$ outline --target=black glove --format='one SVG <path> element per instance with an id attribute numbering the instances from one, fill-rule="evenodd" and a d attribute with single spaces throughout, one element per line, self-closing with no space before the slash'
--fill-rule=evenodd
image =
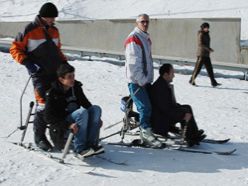
<path id="1" fill-rule="evenodd" d="M 40 66 L 36 64 L 31 62 L 26 58 L 27 59 L 24 59 L 23 63 L 27 69 L 29 73 L 30 75 L 31 73 L 31 75 L 36 73 L 40 70 Z"/>

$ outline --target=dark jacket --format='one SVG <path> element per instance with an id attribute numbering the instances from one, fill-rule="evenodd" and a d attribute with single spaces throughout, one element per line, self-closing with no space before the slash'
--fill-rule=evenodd
<path id="1" fill-rule="evenodd" d="M 45 120 L 54 127 L 55 125 L 64 128 L 62 127 L 66 127 L 68 128 L 71 123 L 66 122 L 66 117 L 70 114 L 67 109 L 68 107 L 68 98 L 72 97 L 73 93 L 72 92 L 72 88 L 71 88 L 66 92 L 65 93 L 61 85 L 58 81 L 53 83 L 51 88 L 46 94 L 45 115 Z M 73 88 L 74 90 L 74 94 L 76 98 L 75 101 L 78 106 L 78 108 L 81 106 L 87 109 L 91 106 L 91 104 L 85 95 L 82 88 L 82 83 L 76 80 Z"/>
<path id="2" fill-rule="evenodd" d="M 153 84 L 151 88 L 151 94 L 150 92 L 152 107 L 152 127 L 154 132 L 160 134 L 164 135 L 168 132 L 170 125 L 174 124 L 177 122 L 182 120 L 185 114 L 185 111 L 181 110 L 180 105 L 174 101 L 173 97 L 173 93 L 167 81 L 165 80 L 160 76 Z"/>
<path id="3" fill-rule="evenodd" d="M 197 38 L 197 42 L 198 46 L 197 51 L 197 57 L 208 57 L 210 56 L 210 52 L 212 49 L 210 47 L 210 39 L 209 32 L 205 32 L 201 30 L 199 32 L 198 30 Z"/>
<path id="4" fill-rule="evenodd" d="M 60 35 L 58 29 L 54 26 L 49 26 L 42 20 L 40 16 L 36 16 L 35 20 L 26 26 L 23 33 L 19 33 L 10 48 L 10 52 L 13 58 L 19 63 L 25 65 L 30 72 L 32 69 L 34 64 L 38 65 L 40 68 L 37 75 L 54 75 L 57 69 L 60 64 L 66 61 L 66 58 L 61 51 Z"/>

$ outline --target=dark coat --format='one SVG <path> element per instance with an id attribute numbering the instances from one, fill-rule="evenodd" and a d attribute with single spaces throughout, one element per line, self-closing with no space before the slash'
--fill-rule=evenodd
<path id="1" fill-rule="evenodd" d="M 210 56 L 210 52 L 212 49 L 210 47 L 210 39 L 209 32 L 205 32 L 201 30 L 199 32 L 198 30 L 197 38 L 197 42 L 198 46 L 197 51 L 197 57 L 208 57 Z"/>
<path id="2" fill-rule="evenodd" d="M 159 77 L 154 83 L 151 88 L 151 93 L 150 91 L 151 96 L 152 110 L 152 127 L 154 132 L 163 135 L 167 134 L 168 131 L 170 126 L 173 125 L 178 122 L 183 120 L 185 114 L 185 110 L 181 108 L 179 104 L 174 101 L 173 97 L 173 93 L 167 81 L 165 80 L 161 77 Z"/>
<path id="3" fill-rule="evenodd" d="M 71 88 L 66 92 L 64 92 L 64 91 L 61 84 L 57 81 L 52 84 L 52 88 L 46 93 L 45 116 L 45 120 L 54 127 L 60 127 L 64 128 L 66 127 L 68 128 L 71 123 L 66 122 L 66 117 L 67 117 L 69 113 L 67 110 L 68 103 L 67 103 L 66 99 L 72 96 L 72 88 Z M 81 106 L 87 109 L 91 106 L 91 104 L 85 95 L 82 88 L 82 83 L 76 80 L 73 89 L 74 87 L 74 93 L 76 98 L 76 102 L 78 106 Z"/>

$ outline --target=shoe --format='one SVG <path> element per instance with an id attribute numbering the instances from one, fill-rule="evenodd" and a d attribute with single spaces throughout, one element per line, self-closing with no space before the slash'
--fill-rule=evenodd
<path id="1" fill-rule="evenodd" d="M 216 83 L 212 83 L 213 88 L 214 87 L 222 85 L 222 84 L 215 82 Z"/>
<path id="2" fill-rule="evenodd" d="M 101 154 L 105 152 L 104 149 L 104 147 L 100 145 L 96 145 L 98 146 L 93 146 L 92 148 L 94 151 L 93 155 Z"/>
<path id="3" fill-rule="evenodd" d="M 205 139 L 207 135 L 203 134 L 200 135 L 194 139 L 196 145 L 200 145 L 200 142 L 204 139 Z"/>
<path id="4" fill-rule="evenodd" d="M 204 130 L 201 129 L 197 131 L 197 136 L 200 136 L 204 134 Z"/>
<path id="5" fill-rule="evenodd" d="M 80 152 L 79 155 L 84 158 L 85 158 L 89 157 L 93 155 L 95 151 L 94 152 L 93 148 L 89 148 L 87 149 L 86 149 Z"/>
<path id="6" fill-rule="evenodd" d="M 42 140 L 37 143 L 39 144 L 36 144 L 38 148 L 39 148 L 44 151 L 48 151 L 49 152 L 53 150 L 53 148 L 51 144 L 46 140 Z"/>
<path id="7" fill-rule="evenodd" d="M 198 136 L 197 141 L 200 142 L 208 136 L 204 134 L 200 135 L 202 136 Z"/>
<path id="8" fill-rule="evenodd" d="M 194 80 L 190 79 L 189 82 L 191 85 L 196 86 L 196 84 Z"/>
<path id="9" fill-rule="evenodd" d="M 170 126 L 169 128 L 169 132 L 176 134 L 180 134 L 181 133 L 181 129 L 178 127 L 174 126 Z"/>
<path id="10" fill-rule="evenodd" d="M 151 128 L 145 128 L 147 129 L 140 128 L 140 136 L 142 141 L 148 145 L 152 147 L 150 148 L 162 148 L 163 144 L 155 138 L 155 137 L 152 132 Z"/>
<path id="11" fill-rule="evenodd" d="M 193 147 L 191 146 L 197 145 L 197 141 L 196 141 L 192 139 L 188 140 L 186 140 L 186 143 L 187 147 Z"/>

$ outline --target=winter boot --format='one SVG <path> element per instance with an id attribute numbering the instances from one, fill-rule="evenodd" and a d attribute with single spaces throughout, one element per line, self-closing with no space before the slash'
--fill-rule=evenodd
<path id="1" fill-rule="evenodd" d="M 212 84 L 213 88 L 214 87 L 222 85 L 221 83 L 215 82 L 213 83 Z"/>
<path id="2" fill-rule="evenodd" d="M 176 134 L 181 134 L 181 132 L 182 132 L 180 128 L 173 125 L 174 126 L 170 126 L 169 128 L 169 132 Z"/>
<path id="3" fill-rule="evenodd" d="M 197 138 L 198 136 L 198 132 L 199 131 L 195 130 L 194 126 L 193 128 L 191 123 L 188 123 L 184 126 L 183 135 L 182 134 L 184 141 L 185 141 L 187 146 L 190 147 L 191 147 L 197 144 L 198 142 Z"/>
<path id="4" fill-rule="evenodd" d="M 100 145 L 96 145 L 98 146 L 93 146 L 92 148 L 94 151 L 93 155 L 94 153 L 94 155 L 101 154 L 105 152 L 104 149 L 104 147 Z"/>
<path id="5" fill-rule="evenodd" d="M 189 81 L 190 84 L 194 86 L 196 86 L 195 80 L 193 80 L 192 77 Z"/>
<path id="6" fill-rule="evenodd" d="M 52 151 L 53 149 L 52 145 L 49 143 L 47 139 L 42 139 L 44 140 L 40 140 L 37 144 L 36 142 L 37 147 L 44 151 Z"/>
<path id="7" fill-rule="evenodd" d="M 152 147 L 150 148 L 162 148 L 163 144 L 155 138 L 152 132 L 151 128 L 145 128 L 147 129 L 140 128 L 140 136 L 142 141 L 146 144 L 150 146 Z"/>
<path id="8" fill-rule="evenodd" d="M 45 123 L 43 116 L 44 118 L 44 111 L 37 111 L 34 118 L 34 129 L 33 127 L 34 133 L 34 139 L 35 143 L 39 149 L 46 151 L 50 151 L 52 150 L 52 146 L 48 140 L 47 139 L 45 134 L 46 132 L 46 121 Z"/>

